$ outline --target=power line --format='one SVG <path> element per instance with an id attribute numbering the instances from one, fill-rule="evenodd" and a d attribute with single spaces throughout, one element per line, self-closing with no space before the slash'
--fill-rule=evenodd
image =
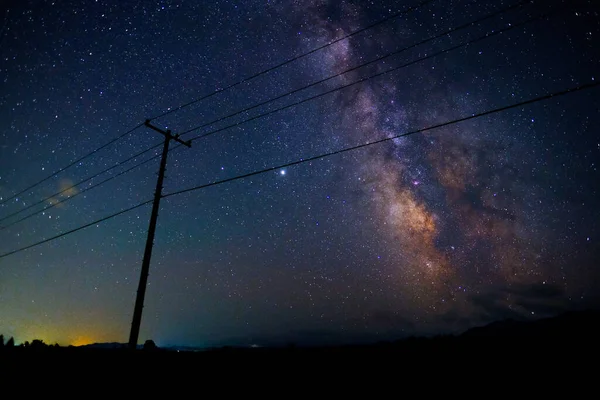
<path id="1" fill-rule="evenodd" d="M 37 182 L 33 184 L 13 195 L 4 200 L 0 201 L 0 205 L 2 205 L 13 199 L 45 182 L 71 167 L 79 163 L 85 159 L 93 155 L 128 135 L 137 129 L 144 125 L 141 123 L 124 133 L 113 139 L 101 146 L 93 150 L 89 153 L 77 159 L 66 166 L 59 169 Z"/>
<path id="2" fill-rule="evenodd" d="M 562 91 L 555 92 L 506 106 L 482 112 L 446 122 L 433 125 L 391 137 L 388 137 L 354 146 L 340 149 L 335 151 L 305 158 L 283 164 L 217 181 L 169 193 L 162 196 L 164 198 L 198 190 L 234 181 L 288 167 L 314 161 L 336 155 L 412 135 L 470 120 L 516 108 L 572 93 L 600 86 L 600 81 L 569 88 Z M 154 200 L 149 200 L 103 218 L 47 239 L 32 244 L 0 255 L 1 258 L 11 255 L 59 238 L 78 231 L 92 225 L 97 224 L 152 202 Z"/>
<path id="3" fill-rule="evenodd" d="M 342 37 L 329 42 L 316 48 L 262 71 L 234 83 L 224 88 L 215 91 L 209 94 L 196 99 L 177 107 L 167 111 L 150 119 L 153 120 L 163 117 L 218 94 L 247 82 L 258 77 L 305 57 L 334 44 L 366 31 L 384 23 L 409 13 L 437 0 L 427 0 L 408 8 L 395 14 L 352 32 Z"/>
<path id="4" fill-rule="evenodd" d="M 139 167 L 147 163 L 160 157 L 160 155 L 156 155 L 150 158 L 131 167 L 130 168 L 110 177 L 87 188 L 76 193 L 68 197 L 52 203 L 41 209 L 3 226 L 0 227 L 0 230 L 3 230 L 18 223 L 26 220 L 34 216 L 46 211 L 51 208 L 55 207 L 80 195 L 86 192 L 104 184 Z"/>
<path id="5" fill-rule="evenodd" d="M 24 221 L 49 209 L 55 207 L 72 199 L 86 192 L 104 184 L 137 168 L 147 163 L 160 157 L 160 155 L 156 155 L 135 165 L 91 186 L 68 197 L 52 203 L 43 208 L 17 220 L 0 227 L 0 231 L 6 229 L 20 222 Z M 68 190 L 109 170 L 119 165 L 118 164 L 99 173 L 94 176 L 82 181 L 75 185 L 71 186 L 64 190 Z M 121 164 L 126 162 L 137 156 L 164 144 L 160 143 L 127 159 L 122 161 Z M 48 201 L 54 198 L 57 195 L 51 196 L 35 204 L 37 205 L 44 201 Z M 178 144 L 177 146 L 168 151 L 175 151 L 184 145 Z M 15 216 L 18 213 L 14 213 Z"/>
<path id="6" fill-rule="evenodd" d="M 475 39 L 469 41 L 437 52 L 412 61 L 369 76 L 363 77 L 358 80 L 321 93 L 284 106 L 229 125 L 224 127 L 213 130 L 203 134 L 198 135 L 190 139 L 191 141 L 209 136 L 214 134 L 246 123 L 287 109 L 341 90 L 365 82 L 369 80 L 398 70 L 418 63 L 449 52 L 455 50 L 466 47 L 470 45 L 527 24 L 545 18 L 551 13 L 547 13 L 516 24 L 512 24 L 506 28 L 488 33 Z M 180 134 L 183 135 L 194 131 L 200 129 L 200 126 L 186 130 Z"/>
<path id="7" fill-rule="evenodd" d="M 487 15 L 476 20 L 472 21 L 451 29 L 432 37 L 430 37 L 412 45 L 394 51 L 372 60 L 345 70 L 291 91 L 254 105 L 248 107 L 183 132 L 179 135 L 183 135 L 190 132 L 210 126 L 235 116 L 262 106 L 275 101 L 320 84 L 345 74 L 388 58 L 429 42 L 451 34 L 458 31 L 472 26 L 517 8 L 521 7 L 527 3 L 531 3 L 531 0 L 523 0 L 515 4 Z"/>
<path id="8" fill-rule="evenodd" d="M 328 157 L 396 139 L 462 122 L 488 115 L 497 113 L 530 104 L 560 96 L 579 91 L 599 86 L 600 82 L 593 82 L 595 83 L 586 84 L 531 99 L 514 104 L 482 112 L 465 117 L 419 129 L 394 136 L 380 139 L 375 141 L 353 146 L 307 158 L 302 158 L 298 160 L 237 176 L 181 190 L 163 195 L 164 198 L 209 187 L 224 183 L 229 182 L 272 171 Z"/>
<path id="9" fill-rule="evenodd" d="M 0 255 L 0 259 L 1 258 L 17 253 L 62 237 L 78 231 L 93 225 L 98 224 L 105 221 L 138 208 L 150 203 L 154 200 L 149 200 L 144 202 L 105 217 L 89 223 L 71 230 L 41 241 L 35 243 Z"/>
<path id="10" fill-rule="evenodd" d="M 116 164 L 65 188 L 26 207 L 10 214 L 0 219 L 1 222 L 36 206 L 51 200 L 72 189 L 101 175 L 146 153 L 161 146 L 163 143 L 158 143 L 145 150 L 142 151 Z M 41 210 L 40 212 L 64 202 L 65 200 L 59 202 Z M 14 224 L 15 222 L 10 224 L 0 227 L 2 229 Z M 113 178 L 121 175 L 127 171 L 125 171 L 113 177 Z M 130 168 L 128 172 L 134 168 Z M 97 184 L 92 187 L 98 186 Z M 148 161 L 148 160 L 142 163 L 142 164 Z M 109 179 L 103 182 L 109 181 Z M 22 219 L 17 222 L 24 220 Z"/>

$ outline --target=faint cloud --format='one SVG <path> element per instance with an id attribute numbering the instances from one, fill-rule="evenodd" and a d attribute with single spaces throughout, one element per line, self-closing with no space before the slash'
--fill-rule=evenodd
<path id="1" fill-rule="evenodd" d="M 470 296 L 470 302 L 479 312 L 478 314 L 481 320 L 519 319 L 551 316 L 559 314 L 569 309 L 568 299 L 563 288 L 559 285 L 544 283 L 526 284 L 523 283 L 519 284 L 512 284 L 504 287 L 493 289 L 484 293 L 475 294 Z"/>
<path id="2" fill-rule="evenodd" d="M 48 198 L 47 202 L 51 205 L 59 207 L 64 207 L 64 203 L 65 199 L 72 197 L 80 192 L 74 185 L 73 181 L 66 178 L 62 178 L 58 183 L 58 187 L 56 191 L 57 194 L 55 196 Z"/>

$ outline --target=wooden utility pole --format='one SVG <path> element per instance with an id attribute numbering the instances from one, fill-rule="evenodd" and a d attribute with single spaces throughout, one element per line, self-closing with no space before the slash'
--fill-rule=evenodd
<path id="1" fill-rule="evenodd" d="M 136 349 L 140 327 L 144 300 L 154 239 L 160 200 L 162 196 L 162 188 L 166 166 L 170 140 L 174 140 L 188 147 L 191 147 L 191 141 L 183 141 L 179 139 L 179 135 L 172 135 L 170 130 L 165 131 L 150 124 L 150 120 L 145 120 L 145 126 L 154 130 L 164 135 L 164 142 L 160 166 L 155 193 L 145 248 L 140 278 L 137 293 L 129 340 L 129 349 Z"/>

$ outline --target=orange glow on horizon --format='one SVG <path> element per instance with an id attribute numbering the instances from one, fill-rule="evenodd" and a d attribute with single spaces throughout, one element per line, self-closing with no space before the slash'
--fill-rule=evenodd
<path id="1" fill-rule="evenodd" d="M 75 339 L 71 341 L 70 345 L 75 346 L 81 346 L 95 343 L 96 341 L 91 338 L 92 337 L 86 336 L 79 336 L 75 338 Z"/>

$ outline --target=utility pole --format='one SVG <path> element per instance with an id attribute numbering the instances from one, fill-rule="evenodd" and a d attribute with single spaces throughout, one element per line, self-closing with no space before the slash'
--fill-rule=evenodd
<path id="1" fill-rule="evenodd" d="M 158 132 L 164 135 L 164 142 L 160 166 L 154 198 L 143 259 L 140 279 L 137 292 L 135 305 L 129 340 L 129 349 L 136 349 L 141 322 L 142 312 L 148 276 L 158 214 L 160 200 L 162 196 L 162 188 L 166 166 L 170 140 L 174 140 L 188 147 L 191 147 L 191 141 L 183 141 L 179 139 L 179 135 L 172 135 L 170 130 L 165 131 L 150 124 L 150 120 L 145 120 L 145 126 Z"/>

